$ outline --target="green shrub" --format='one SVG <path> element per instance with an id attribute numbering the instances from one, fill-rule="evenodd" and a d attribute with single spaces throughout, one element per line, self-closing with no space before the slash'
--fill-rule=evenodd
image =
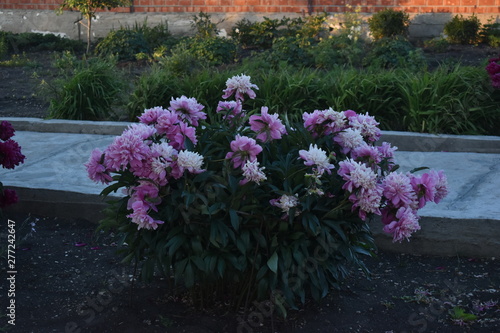
<path id="1" fill-rule="evenodd" d="M 188 75 L 192 73 L 203 66 L 194 54 L 189 49 L 187 44 L 182 43 L 175 47 L 173 54 L 169 56 L 163 57 L 158 58 L 159 63 L 167 70 L 178 76 L 184 75 Z"/>
<path id="2" fill-rule="evenodd" d="M 488 45 L 492 47 L 500 47 L 500 23 L 493 23 L 491 18 L 486 25 L 485 23 L 482 28 L 481 27 L 480 36 L 481 42 L 485 43 Z"/>
<path id="3" fill-rule="evenodd" d="M 182 52 L 188 52 L 198 60 L 211 66 L 234 63 L 237 51 L 237 45 L 233 40 L 221 37 L 200 38 L 194 37 L 183 39 L 173 50 L 174 55 L 179 49 Z"/>
<path id="4" fill-rule="evenodd" d="M 63 51 L 80 52 L 84 51 L 84 45 L 82 42 L 62 37 L 52 34 L 30 33 L 22 33 L 18 34 L 10 32 L 0 31 L 0 40 L 4 40 L 4 46 L 6 53 L 15 53 L 45 51 Z"/>
<path id="5" fill-rule="evenodd" d="M 48 90 L 50 103 L 49 110 L 49 118 L 67 119 L 76 120 L 101 120 L 108 119 L 113 112 L 112 107 L 117 100 L 118 95 L 122 92 L 125 82 L 116 68 L 116 58 L 103 59 L 99 58 L 93 58 L 81 61 L 66 53 L 56 65 L 61 71 L 60 78 L 56 79 L 50 86 L 45 88 Z"/>
<path id="6" fill-rule="evenodd" d="M 275 65 L 277 65 L 281 62 L 285 62 L 293 66 L 298 67 L 308 67 L 313 65 L 313 57 L 311 57 L 306 48 L 302 44 L 301 39 L 293 37 L 280 37 L 275 40 L 272 47 L 271 51 L 269 54 L 269 61 Z"/>
<path id="7" fill-rule="evenodd" d="M 311 51 L 315 64 L 316 68 L 329 69 L 344 65 L 357 66 L 361 65 L 361 63 L 364 53 L 365 46 L 362 40 L 349 38 L 347 34 L 342 34 L 321 40 Z"/>
<path id="8" fill-rule="evenodd" d="M 450 43 L 455 44 L 477 44 L 479 40 L 479 33 L 481 26 L 479 19 L 474 15 L 468 18 L 464 18 L 461 14 L 455 16 L 448 22 L 444 26 L 444 32 L 447 36 Z"/>
<path id="9" fill-rule="evenodd" d="M 284 25 L 284 20 L 270 19 L 264 16 L 264 20 L 260 22 L 253 22 L 253 23 L 246 19 L 244 19 L 236 23 L 229 35 L 240 44 L 243 48 L 247 48 L 263 50 L 269 49 L 272 47 L 274 39 L 280 36 L 279 33 L 279 29 Z"/>
<path id="10" fill-rule="evenodd" d="M 191 23 L 191 27 L 195 30 L 195 36 L 199 38 L 210 38 L 216 36 L 219 31 L 217 27 L 217 23 L 212 22 L 211 15 L 201 12 L 197 15 L 194 15 Z"/>
<path id="11" fill-rule="evenodd" d="M 144 36 L 142 32 L 133 29 L 121 28 L 122 29 L 112 31 L 102 40 L 97 45 L 95 51 L 98 55 L 105 58 L 111 56 L 117 56 L 118 60 L 125 61 L 136 60 L 136 54 L 143 53 L 149 54 L 151 50 L 150 46 Z"/>
<path id="12" fill-rule="evenodd" d="M 369 52 L 363 61 L 365 66 L 379 68 L 392 68 L 401 67 L 415 69 L 425 68 L 426 64 L 425 58 L 421 49 L 416 49 L 408 40 L 401 38 L 384 38 L 377 40 L 373 43 Z"/>
<path id="13" fill-rule="evenodd" d="M 437 37 L 432 39 L 424 41 L 424 48 L 431 51 L 432 52 L 440 53 L 442 52 L 446 52 L 449 47 L 449 43 L 447 39 L 439 37 Z"/>
<path id="14" fill-rule="evenodd" d="M 396 11 L 391 9 L 387 9 L 376 13 L 368 19 L 368 24 L 373 38 L 377 40 L 383 38 L 393 38 L 399 36 L 407 36 L 408 32 L 409 23 L 410 23 L 408 14 L 402 11 Z"/>

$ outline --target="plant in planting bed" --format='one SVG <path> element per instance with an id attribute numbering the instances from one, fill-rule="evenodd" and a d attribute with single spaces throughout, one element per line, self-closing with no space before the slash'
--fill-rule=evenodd
<path id="1" fill-rule="evenodd" d="M 318 300 L 324 297 L 345 278 L 352 267 L 365 268 L 360 256 L 371 255 L 375 245 L 366 221 L 376 215 L 382 216 L 383 229 L 399 242 L 409 238 L 419 227 L 417 211 L 430 201 L 439 202 L 447 193 L 446 177 L 443 172 L 431 171 L 422 174 L 398 172 L 394 154 L 396 148 L 387 143 L 375 145 L 381 134 L 376 121 L 372 116 L 350 110 L 339 112 L 329 109 L 303 113 L 302 122 L 292 122 L 270 113 L 267 107 L 249 112 L 245 111 L 246 97 L 255 98 L 258 87 L 244 74 L 227 79 L 223 97 L 213 114 L 206 114 L 203 107 L 197 100 L 183 96 L 171 100 L 169 108 L 157 107 L 148 109 L 139 117 L 140 123 L 131 125 L 103 151 L 95 148 L 86 164 L 90 179 L 110 185 L 101 194 L 106 195 L 122 189 L 125 196 L 110 203 L 108 216 L 100 227 L 115 228 L 122 241 L 124 258 L 141 264 L 141 276 L 149 280 L 157 271 L 172 277 L 176 284 L 185 286 L 191 293 L 192 302 L 201 306 L 220 301 L 238 308 L 248 306 L 253 300 L 270 300 L 284 316 L 288 307 L 294 308 L 310 297 Z"/>

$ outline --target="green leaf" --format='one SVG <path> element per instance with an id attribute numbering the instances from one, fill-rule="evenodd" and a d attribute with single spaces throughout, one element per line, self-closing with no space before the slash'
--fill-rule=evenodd
<path id="1" fill-rule="evenodd" d="M 271 256 L 267 262 L 267 265 L 272 272 L 276 274 L 277 274 L 278 262 L 278 256 L 277 252 L 274 252 L 272 256 Z"/>
<path id="2" fill-rule="evenodd" d="M 237 213 L 236 210 L 232 209 L 230 209 L 229 212 L 231 224 L 235 230 L 238 230 L 239 228 L 239 218 Z"/>

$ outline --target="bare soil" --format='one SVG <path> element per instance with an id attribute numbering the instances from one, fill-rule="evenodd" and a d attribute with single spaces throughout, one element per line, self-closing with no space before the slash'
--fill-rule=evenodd
<path id="1" fill-rule="evenodd" d="M 218 307 L 199 309 L 192 307 L 182 292 L 173 293 L 164 277 L 158 277 L 148 285 L 134 280 L 134 268 L 123 264 L 110 234 L 95 234 L 96 222 L 79 219 L 63 219 L 10 214 L 9 219 L 16 223 L 15 326 L 8 324 L 6 314 L 8 289 L 13 287 L 3 279 L 0 290 L 1 297 L 0 328 L 10 332 L 191 332 L 428 332 L 500 332 L 500 275 L 500 258 L 435 257 L 379 252 L 376 257 L 365 260 L 371 272 L 370 277 L 355 269 L 340 290 L 332 290 L 331 294 L 320 303 L 308 302 L 299 310 L 290 310 L 286 320 L 273 315 L 266 304 L 258 304 L 246 314 Z M 2 268 L 6 267 L 7 257 L 5 250 L 7 243 L 6 228 L 2 227 L 0 235 L 0 255 Z M 453 314 L 455 310 L 476 316 L 469 320 Z M 6 226 L 7 220 L 3 219 L 2 226 Z M 36 232 L 31 230 L 33 222 Z"/>

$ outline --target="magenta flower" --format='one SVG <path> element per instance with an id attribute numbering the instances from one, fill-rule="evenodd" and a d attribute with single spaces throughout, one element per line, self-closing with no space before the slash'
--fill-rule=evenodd
<path id="1" fill-rule="evenodd" d="M 316 110 L 312 113 L 303 113 L 302 117 L 304 122 L 304 126 L 315 138 L 319 136 L 334 134 L 335 133 L 345 129 L 346 127 L 346 118 L 343 112 L 337 112 L 330 108 L 325 110 Z"/>
<path id="2" fill-rule="evenodd" d="M 177 150 L 186 149 L 186 137 L 195 145 L 197 144 L 196 129 L 195 127 L 192 127 L 187 124 L 183 122 L 179 122 L 176 126 L 172 127 L 172 131 L 166 134 L 170 144 Z"/>
<path id="3" fill-rule="evenodd" d="M 3 189 L 0 193 L 0 208 L 3 208 L 18 202 L 18 198 L 16 193 L 15 190 L 9 189 Z"/>
<path id="4" fill-rule="evenodd" d="M 411 174 L 410 177 L 410 182 L 416 194 L 417 194 L 418 208 L 419 209 L 423 208 L 428 201 L 434 201 L 436 190 L 436 185 L 438 181 L 437 174 L 431 173 L 425 173 L 419 176 Z"/>
<path id="5" fill-rule="evenodd" d="M 267 142 L 273 139 L 281 139 L 282 135 L 286 134 L 286 130 L 280 119 L 278 118 L 278 114 L 268 114 L 268 107 L 261 107 L 261 115 L 253 115 L 249 117 L 250 128 L 257 133 L 257 139 L 263 142 Z"/>
<path id="6" fill-rule="evenodd" d="M 24 162 L 25 156 L 21 152 L 21 148 L 17 142 L 12 140 L 13 139 L 9 139 L 3 142 L 0 142 L 0 165 L 8 169 L 14 169 L 18 165 Z"/>
<path id="7" fill-rule="evenodd" d="M 157 118 L 155 127 L 159 135 L 160 134 L 165 134 L 169 135 L 177 130 L 177 125 L 182 122 L 182 121 L 177 113 L 171 111 L 165 110 L 166 111 L 160 113 Z"/>
<path id="8" fill-rule="evenodd" d="M 354 129 L 359 130 L 362 136 L 371 142 L 375 142 L 379 139 L 381 135 L 381 131 L 378 127 L 379 123 L 375 119 L 374 117 L 367 114 L 363 115 L 364 114 L 357 114 L 356 116 L 352 116 L 348 117 L 349 121 L 349 125 Z"/>
<path id="9" fill-rule="evenodd" d="M 6 121 L 1 121 L 0 124 L 0 140 L 5 141 L 9 139 L 14 136 L 15 131 L 13 127 L 10 122 Z"/>
<path id="10" fill-rule="evenodd" d="M 488 64 L 485 68 L 489 75 L 493 87 L 497 89 L 500 89 L 500 58 L 492 58 L 494 59 L 490 59 Z"/>
<path id="11" fill-rule="evenodd" d="M 182 96 L 179 98 L 171 100 L 169 110 L 178 114 L 180 118 L 186 121 L 190 124 L 194 126 L 198 126 L 199 125 L 198 121 L 206 118 L 207 117 L 206 113 L 202 112 L 204 106 L 198 103 L 195 98 L 187 98 L 186 96 Z"/>
<path id="12" fill-rule="evenodd" d="M 386 176 L 382 184 L 383 188 L 383 194 L 392 204 L 395 208 L 404 207 L 415 206 L 417 202 L 417 197 L 411 184 L 410 178 L 404 174 L 400 173 L 393 172 Z"/>
<path id="13" fill-rule="evenodd" d="M 354 160 L 365 163 L 368 166 L 375 168 L 377 167 L 377 164 L 381 162 L 381 157 L 379 151 L 376 147 L 369 145 L 365 143 L 361 143 L 363 144 L 355 148 L 351 152 L 351 156 Z"/>
<path id="14" fill-rule="evenodd" d="M 122 135 L 115 138 L 105 151 L 105 159 L 104 164 L 112 171 L 117 171 L 124 170 L 129 167 L 135 170 L 139 170 L 143 167 L 144 163 L 150 156 L 151 151 L 148 145 L 144 141 L 140 134 L 132 130 L 126 130 Z"/>
<path id="15" fill-rule="evenodd" d="M 342 187 L 342 189 L 352 192 L 356 189 L 360 188 L 371 189 L 375 189 L 377 185 L 377 176 L 372 169 L 361 163 L 355 161 L 351 159 L 346 159 L 346 160 L 339 162 L 339 170 L 336 172 L 346 181 Z"/>
<path id="16" fill-rule="evenodd" d="M 250 76 L 242 75 L 234 76 L 226 81 L 226 88 L 223 92 L 224 94 L 222 98 L 226 99 L 235 94 L 235 99 L 242 101 L 244 100 L 243 94 L 247 94 L 250 99 L 254 99 L 256 96 L 255 92 L 251 89 L 259 89 L 255 84 L 250 83 Z"/>
<path id="17" fill-rule="evenodd" d="M 404 239 L 409 239 L 412 233 L 418 230 L 420 230 L 420 226 L 418 222 L 418 217 L 412 209 L 408 207 L 402 207 L 397 210 L 396 216 L 396 220 L 393 221 L 384 226 L 383 230 L 388 233 L 393 235 L 393 242 L 400 242 Z"/>
<path id="18" fill-rule="evenodd" d="M 241 118 L 245 115 L 243 110 L 242 107 L 241 101 L 237 100 L 238 101 L 220 101 L 218 104 L 216 111 L 218 113 L 222 113 L 224 114 L 223 119 L 226 120 L 230 121 L 234 118 Z"/>
<path id="19" fill-rule="evenodd" d="M 227 159 L 231 159 L 233 164 L 234 168 L 238 168 L 244 165 L 248 161 L 252 162 L 256 160 L 258 154 L 262 151 L 262 147 L 256 143 L 254 139 L 244 136 L 236 135 L 235 139 L 230 143 L 230 147 L 232 151 L 227 153 L 225 157 Z"/>
<path id="20" fill-rule="evenodd" d="M 379 151 L 380 156 L 382 160 L 386 160 L 388 164 L 388 168 L 390 172 L 397 162 L 395 162 L 394 153 L 399 148 L 395 146 L 391 146 L 391 144 L 386 142 L 382 142 L 381 146 L 377 146 L 377 150 Z"/>
<path id="21" fill-rule="evenodd" d="M 138 117 L 139 122 L 147 125 L 151 125 L 156 124 L 161 114 L 167 111 L 161 107 L 157 106 L 149 109 L 146 109 L 141 116 Z"/>
<path id="22" fill-rule="evenodd" d="M 91 155 L 87 163 L 84 164 L 87 170 L 89 178 L 95 182 L 99 182 L 107 184 L 113 180 L 110 174 L 110 170 L 107 169 L 105 165 L 105 160 L 104 155 L 100 149 L 96 148 L 91 153 Z"/>
<path id="23" fill-rule="evenodd" d="M 448 184 L 446 175 L 445 175 L 443 170 L 438 171 L 432 170 L 429 172 L 433 175 L 436 180 L 435 191 L 434 200 L 433 200 L 436 204 L 440 202 L 443 198 L 447 196 L 448 192 Z"/>
<path id="24" fill-rule="evenodd" d="M 353 203 L 351 210 L 353 212 L 358 208 L 358 217 L 364 221 L 369 213 L 381 215 L 380 206 L 382 198 L 382 190 L 380 186 L 374 186 L 376 187 L 361 188 L 357 191 L 349 196 L 349 200 Z"/>

